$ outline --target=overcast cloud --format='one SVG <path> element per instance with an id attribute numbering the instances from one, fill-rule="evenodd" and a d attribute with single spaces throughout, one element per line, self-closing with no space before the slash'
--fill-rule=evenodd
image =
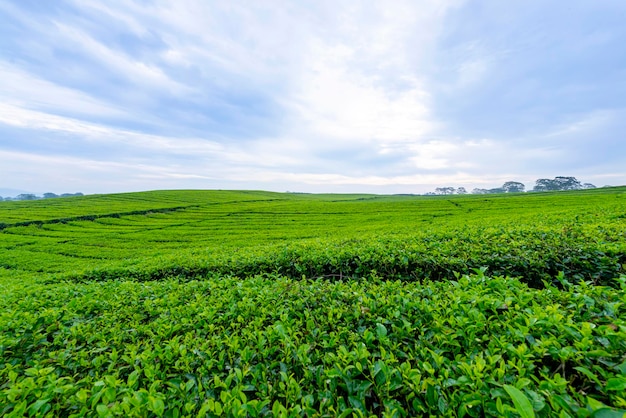
<path id="1" fill-rule="evenodd" d="M 19 0 L 0 0 L 0 187 L 37 192 L 76 192 L 93 193 L 182 188 L 263 189 L 276 191 L 422 193 L 441 186 L 496 187 L 509 180 L 520 181 L 532 188 L 535 179 L 567 174 L 600 186 L 626 184 L 626 4 L 623 0 L 522 1 L 504 2 L 499 0 L 277 1 Z"/>

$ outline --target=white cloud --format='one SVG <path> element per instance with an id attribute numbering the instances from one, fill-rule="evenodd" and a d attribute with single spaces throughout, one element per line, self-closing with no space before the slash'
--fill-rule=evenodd
<path id="1" fill-rule="evenodd" d="M 109 145 L 119 142 L 119 145 L 142 150 L 147 153 L 152 154 L 202 156 L 219 154 L 223 148 L 220 144 L 204 139 L 167 137 L 156 135 L 150 135 L 128 130 L 124 130 L 79 120 L 26 109 L 0 103 L 0 123 L 12 126 L 38 131 L 47 131 L 70 134 L 69 138 L 77 143 L 82 142 L 97 143 Z"/>
<path id="2" fill-rule="evenodd" d="M 427 102 L 428 95 L 414 78 L 401 80 L 410 86 L 406 90 L 398 92 L 389 92 L 372 78 L 350 68 L 346 62 L 349 55 L 346 51 L 338 48 L 325 53 L 316 54 L 317 62 L 310 71 L 302 75 L 294 96 L 294 121 L 299 131 L 305 125 L 312 133 L 338 140 L 393 142 L 418 138 L 431 131 L 434 125 L 429 114 Z M 328 46 L 320 46 L 319 50 L 327 50 Z"/>
<path id="3" fill-rule="evenodd" d="M 355 176 L 327 173 L 323 174 L 313 173 L 288 173 L 265 171 L 258 173 L 257 180 L 265 182 L 285 182 L 295 184 L 303 184 L 314 186 L 313 190 L 319 191 L 321 187 L 349 186 L 342 190 L 350 190 L 350 186 L 359 186 L 370 187 L 369 191 L 381 187 L 388 187 L 388 190 L 394 190 L 393 186 L 401 186 L 395 188 L 395 192 L 411 190 L 415 192 L 426 191 L 424 185 L 464 185 L 479 184 L 484 180 L 479 176 L 466 174 L 462 172 L 444 175 L 438 174 L 415 174 L 400 176 Z M 248 181 L 252 180 L 245 175 L 240 177 L 234 177 L 239 181 Z"/>
<path id="4" fill-rule="evenodd" d="M 98 99 L 81 91 L 58 85 L 33 75 L 5 62 L 0 61 L 0 78 L 2 82 L 0 86 L 0 102 L 17 106 L 34 109 L 44 109 L 56 113 L 68 112 L 74 114 L 104 117 L 121 117 L 126 113 L 115 106 Z M 8 115 L 4 115 L 5 120 Z"/>
<path id="5" fill-rule="evenodd" d="M 571 137 L 572 135 L 589 134 L 612 123 L 617 118 L 623 117 L 626 113 L 625 109 L 613 110 L 602 109 L 579 115 L 573 120 L 571 120 L 566 123 L 560 123 L 549 131 L 543 135 L 546 139 L 554 139 Z"/>
<path id="6" fill-rule="evenodd" d="M 82 53 L 98 61 L 105 67 L 137 84 L 156 89 L 168 88 L 189 97 L 189 81 L 176 79 L 158 66 L 164 64 L 200 71 L 203 91 L 195 93 L 210 96 L 213 88 L 255 88 L 267 95 L 271 93 L 284 110 L 278 133 L 274 137 L 256 136 L 242 143 L 224 138 L 213 141 L 145 134 L 5 105 L 3 122 L 12 126 L 69 133 L 75 141 L 103 144 L 119 143 L 137 163 L 154 157 L 162 164 L 160 173 L 152 170 L 135 174 L 144 179 L 180 179 L 227 178 L 232 181 L 301 182 L 311 185 L 407 185 L 435 178 L 428 175 L 409 174 L 423 170 L 441 170 L 456 165 L 449 156 L 458 148 L 452 141 L 433 138 L 439 126 L 430 109 L 429 93 L 416 68 L 427 62 L 447 10 L 458 2 L 423 1 L 418 9 L 409 1 L 395 1 L 381 5 L 323 2 L 311 10 L 285 1 L 281 7 L 266 8 L 258 4 L 244 6 L 215 4 L 190 0 L 174 3 L 159 3 L 142 7 L 134 3 L 117 3 L 115 8 L 92 2 L 83 3 L 115 21 L 125 23 L 136 36 L 147 36 L 144 26 L 149 25 L 158 31 L 165 45 L 147 63 L 110 48 L 91 35 L 86 27 L 55 21 L 56 39 L 78 46 Z M 347 155 L 358 153 L 403 161 L 405 175 L 380 175 L 389 169 L 378 165 L 361 167 Z M 166 159 L 167 154 L 187 158 L 185 167 Z M 100 161 L 107 167 L 107 155 L 102 155 Z M 275 85 L 279 92 L 270 91 Z"/>
<path id="7" fill-rule="evenodd" d="M 112 49 L 95 39 L 88 33 L 77 28 L 61 22 L 55 22 L 58 37 L 68 45 L 73 45 L 73 49 L 79 48 L 84 56 L 90 56 L 96 60 L 102 65 L 138 85 L 142 85 L 147 84 L 154 89 L 163 90 L 178 95 L 189 94 L 193 92 L 191 88 L 171 79 L 157 66 L 134 59 L 128 55 Z"/>
<path id="8" fill-rule="evenodd" d="M 146 36 L 149 32 L 149 27 L 145 25 L 145 23 L 138 19 L 136 14 L 125 10 L 124 4 L 117 4 L 113 1 L 103 2 L 96 0 L 71 0 L 72 4 L 78 8 L 91 13 L 101 19 L 106 15 L 110 20 L 119 22 L 127 30 L 138 36 Z M 107 4 L 115 4 L 115 7 L 108 7 Z M 126 6 L 132 5 L 132 3 L 126 2 Z M 134 8 L 135 13 L 140 9 Z"/>
<path id="9" fill-rule="evenodd" d="M 424 143 L 411 145 L 409 149 L 414 155 L 410 159 L 417 169 L 427 170 L 438 169 L 444 169 L 453 167 L 457 164 L 452 159 L 452 153 L 458 150 L 459 146 L 451 142 L 439 141 L 435 140 Z"/>
<path id="10" fill-rule="evenodd" d="M 290 1 L 233 3 L 192 0 L 143 2 L 120 0 L 73 0 L 49 14 L 25 13 L 28 8 L 0 2 L 0 10 L 21 28 L 19 59 L 0 58 L 0 129 L 29 135 L 28 146 L 6 137 L 0 140 L 0 151 L 10 149 L 45 159 L 30 167 L 51 167 L 65 158 L 79 172 L 131 178 L 127 184 L 195 185 L 207 181 L 237 182 L 244 185 L 302 184 L 321 192 L 325 186 L 404 187 L 415 185 L 483 185 L 486 177 L 495 182 L 520 179 L 544 166 L 578 158 L 589 151 L 590 138 L 624 127 L 617 121 L 623 112 L 593 110 L 546 123 L 516 136 L 515 130 L 533 115 L 523 108 L 533 101 L 540 83 L 502 73 L 512 53 L 472 24 L 469 38 L 451 38 L 447 18 L 462 9 L 465 0 L 395 0 L 382 3 L 323 0 L 308 4 Z M 498 17 L 501 10 L 490 5 L 471 17 L 485 21 Z M 481 96 L 482 87 L 489 88 L 494 77 L 507 85 L 494 96 Z M 508 136 L 495 129 L 511 121 L 515 124 Z M 515 25 L 511 6 L 500 6 Z M 612 156 L 613 165 L 606 169 L 615 174 L 618 157 Z M 506 115 L 495 107 L 512 103 Z M 475 119 L 478 130 L 463 129 Z M 56 155 L 44 156 L 37 144 Z M 442 66 L 447 74 L 439 79 L 436 72 Z M 83 158 L 67 144 L 77 145 Z M 528 38 L 535 48 L 539 38 Z"/>

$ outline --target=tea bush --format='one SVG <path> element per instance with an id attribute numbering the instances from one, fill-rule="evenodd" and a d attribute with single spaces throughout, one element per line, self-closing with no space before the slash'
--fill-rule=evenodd
<path id="1" fill-rule="evenodd" d="M 391 416 L 521 416 L 622 417 L 626 408 L 626 275 L 626 221 L 623 188 L 568 193 L 497 196 L 422 197 L 354 195 L 303 195 L 257 192 L 171 191 L 69 198 L 53 202 L 0 202 L 0 413 L 4 416 Z"/>

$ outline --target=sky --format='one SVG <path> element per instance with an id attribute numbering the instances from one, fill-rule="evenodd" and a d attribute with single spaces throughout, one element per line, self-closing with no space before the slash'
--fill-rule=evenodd
<path id="1" fill-rule="evenodd" d="M 514 1 L 488 0 L 285 1 L 137 0 L 0 0 L 0 188 L 40 193 L 104 193 L 164 189 L 246 189 L 315 192 L 424 193 L 439 187 L 492 188 L 514 180 L 533 188 L 536 179 L 567 175 L 598 186 L 626 184 L 626 2 L 622 0 Z"/>

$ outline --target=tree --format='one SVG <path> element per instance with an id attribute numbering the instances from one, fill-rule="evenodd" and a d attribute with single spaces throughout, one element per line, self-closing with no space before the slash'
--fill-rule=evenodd
<path id="1" fill-rule="evenodd" d="M 597 188 L 596 186 L 590 183 L 583 183 L 582 186 L 583 189 L 593 189 Z"/>
<path id="2" fill-rule="evenodd" d="M 558 176 L 553 180 L 558 186 L 558 190 L 578 190 L 582 189 L 581 183 L 574 177 L 570 177 Z"/>
<path id="3" fill-rule="evenodd" d="M 60 197 L 56 194 L 54 193 L 44 193 L 43 196 L 43 198 L 47 199 L 51 198 L 55 198 Z"/>
<path id="4" fill-rule="evenodd" d="M 489 190 L 480 188 L 475 188 L 472 190 L 472 194 L 487 194 Z"/>
<path id="5" fill-rule="evenodd" d="M 522 183 L 513 181 L 509 181 L 505 183 L 504 183 L 502 187 L 503 191 L 507 193 L 515 193 L 524 192 L 525 190 L 525 185 Z"/>
<path id="6" fill-rule="evenodd" d="M 456 190 L 456 194 L 467 194 L 467 192 L 465 188 L 463 187 L 458 187 Z"/>
<path id="7" fill-rule="evenodd" d="M 440 188 L 436 188 L 435 190 L 435 193 L 439 195 L 449 195 L 454 194 L 455 190 L 455 188 L 453 187 L 444 187 Z"/>
<path id="8" fill-rule="evenodd" d="M 539 192 L 555 190 L 554 187 L 553 180 L 547 179 L 537 179 L 533 190 Z"/>
<path id="9" fill-rule="evenodd" d="M 38 198 L 36 195 L 32 194 L 21 194 L 16 197 L 16 200 L 37 200 Z"/>
<path id="10" fill-rule="evenodd" d="M 558 176 L 551 180 L 549 179 L 540 179 L 536 180 L 536 184 L 533 190 L 536 191 L 550 191 L 573 190 L 577 190 L 582 189 L 582 184 L 574 177 Z"/>

